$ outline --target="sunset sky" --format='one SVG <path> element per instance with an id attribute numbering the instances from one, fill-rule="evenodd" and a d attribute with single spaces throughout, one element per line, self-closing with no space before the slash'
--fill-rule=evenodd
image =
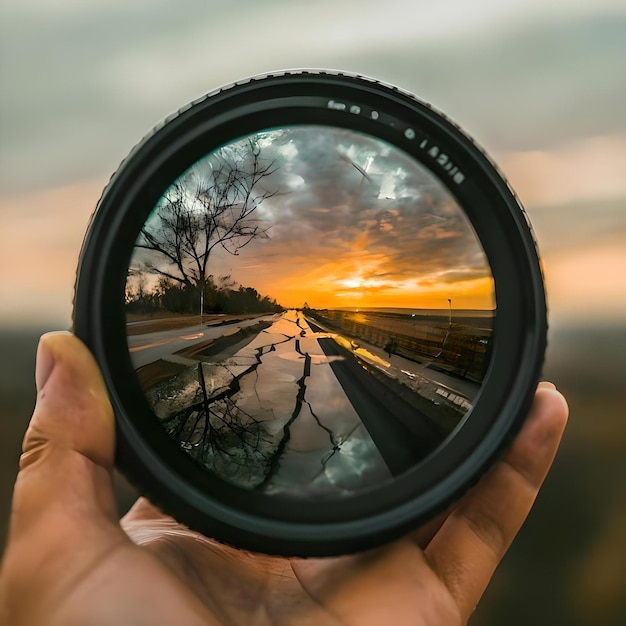
<path id="1" fill-rule="evenodd" d="M 622 174 L 626 157 L 626 83 L 623 79 L 623 60 L 626 56 L 626 9 L 622 0 L 577 1 L 514 0 L 510 2 L 445 0 L 438 2 L 391 0 L 383 4 L 359 0 L 294 3 L 281 0 L 225 2 L 149 0 L 80 3 L 76 0 L 5 0 L 0 7 L 1 77 L 0 118 L 0 324 L 69 325 L 76 260 L 88 218 L 108 178 L 133 145 L 162 118 L 204 92 L 245 76 L 283 67 L 331 67 L 371 75 L 411 91 L 448 113 L 484 146 L 505 172 L 528 210 L 543 256 L 553 325 L 585 320 L 622 320 L 626 298 L 626 177 Z M 314 282 L 338 303 L 346 292 L 356 299 L 377 289 L 380 302 L 386 301 L 378 281 L 386 261 L 383 247 L 356 262 L 348 254 L 360 243 L 351 232 L 319 212 L 325 227 L 340 233 L 347 246 L 343 256 L 312 264 L 302 255 L 303 268 L 296 261 L 269 287 L 299 302 Z M 451 297 L 460 299 L 488 289 L 488 284 L 467 283 Z M 441 284 L 430 293 L 445 304 L 450 292 Z M 288 242 L 276 235 L 273 244 Z"/>
<path id="2" fill-rule="evenodd" d="M 259 228 L 264 236 L 238 240 L 228 252 L 216 245 L 209 257 L 208 272 L 216 277 L 228 275 L 243 286 L 251 286 L 287 307 L 301 307 L 305 301 L 314 308 L 361 307 L 447 308 L 449 297 L 457 308 L 494 309 L 493 283 L 489 266 L 480 244 L 462 210 L 448 190 L 424 166 L 390 144 L 360 133 L 324 126 L 294 126 L 252 135 L 260 150 L 260 166 L 272 168 L 253 190 L 252 196 L 265 190 L 271 194 L 245 220 Z M 216 174 L 225 163 L 228 171 L 251 169 L 253 163 L 248 138 L 242 138 L 201 160 L 177 180 L 148 221 L 148 230 L 160 241 L 172 236 L 170 225 L 167 207 L 183 198 L 186 208 L 193 214 L 206 215 L 203 190 L 214 187 Z M 131 261 L 131 266 L 142 267 L 141 259 L 150 260 L 154 266 L 176 276 L 177 270 L 162 254 L 137 249 L 137 261 Z M 201 251 L 205 237 L 200 237 L 194 248 Z M 236 196 L 231 201 L 243 202 L 244 196 Z M 210 243 L 218 244 L 219 236 L 214 236 Z M 210 206 L 221 203 L 217 198 Z"/>

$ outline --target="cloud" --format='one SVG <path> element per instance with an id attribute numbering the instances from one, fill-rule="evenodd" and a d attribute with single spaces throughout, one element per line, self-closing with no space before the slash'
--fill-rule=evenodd
<path id="1" fill-rule="evenodd" d="M 93 181 L 46 191 L 13 196 L 0 196 L 0 215 L 2 222 L 0 253 L 0 324 L 24 325 L 45 323 L 52 327 L 62 328 L 70 326 L 74 284 L 80 248 L 89 219 L 104 185 L 104 181 Z"/>
<path id="2" fill-rule="evenodd" d="M 626 161 L 626 132 L 618 134 L 595 136 L 568 142 L 552 150 L 541 150 L 537 149 L 504 155 L 501 160 L 501 166 L 524 201 L 530 205 L 541 206 L 584 201 L 597 203 L 607 199 L 626 196 L 626 178 L 624 174 L 624 165 Z"/>
<path id="3" fill-rule="evenodd" d="M 55 3 L 11 1 L 3 3 L 0 23 L 3 63 L 3 96 L 0 102 L 0 121 L 3 140 L 0 167 L 3 188 L 8 191 L 49 186 L 110 173 L 134 143 L 158 121 L 192 99 L 216 87 L 251 74 L 283 67 L 342 67 L 396 83 L 430 101 L 456 118 L 494 152 L 546 148 L 575 137 L 605 134 L 625 127 L 626 81 L 619 80 L 626 51 L 626 16 L 615 0 L 590 3 L 540 1 L 501 3 L 483 1 L 469 16 L 463 2 L 424 3 L 389 0 L 384 9 L 354 0 L 332 4 L 333 20 L 320 3 L 264 2 L 218 2 L 184 1 L 173 6 L 167 1 L 126 4 L 61 0 Z"/>
<path id="4" fill-rule="evenodd" d="M 234 256 L 215 250 L 210 259 L 209 272 L 214 275 L 230 274 L 239 282 L 267 292 L 278 282 L 308 283 L 311 291 L 319 290 L 366 294 L 415 291 L 420 288 L 445 283 L 451 285 L 492 276 L 481 246 L 462 210 L 444 186 L 422 165 L 391 145 L 369 136 L 334 127 L 296 126 L 257 135 L 262 163 L 273 163 L 274 172 L 259 182 L 259 187 L 278 193 L 264 202 L 253 217 L 259 220 L 268 237 L 253 240 Z M 217 162 L 241 151 L 247 139 L 226 147 L 196 164 L 182 180 L 191 182 L 205 179 L 208 171 L 216 171 Z"/>
<path id="5" fill-rule="evenodd" d="M 626 236 L 622 233 L 617 233 L 611 238 L 607 237 L 601 244 L 591 240 L 580 246 L 575 255 L 567 252 L 551 254 L 546 258 L 545 269 L 546 283 L 552 316 L 562 324 L 593 321 L 597 324 L 599 320 L 611 320 L 620 324 L 624 324 L 624 312 L 626 308 L 626 274 L 623 270 L 626 265 Z"/>

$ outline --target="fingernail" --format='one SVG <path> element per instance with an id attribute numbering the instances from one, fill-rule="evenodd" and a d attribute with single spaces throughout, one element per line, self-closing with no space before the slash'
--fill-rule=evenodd
<path id="1" fill-rule="evenodd" d="M 35 378 L 37 392 L 41 391 L 49 378 L 55 364 L 54 356 L 47 343 L 45 335 L 40 338 L 38 346 L 36 359 Z"/>
<path id="2" fill-rule="evenodd" d="M 556 390 L 556 386 L 553 382 L 543 381 L 538 384 L 539 388 L 549 389 Z"/>

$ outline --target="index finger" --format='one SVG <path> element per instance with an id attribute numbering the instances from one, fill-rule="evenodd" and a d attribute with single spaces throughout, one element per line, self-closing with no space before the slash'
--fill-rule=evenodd
<path id="1" fill-rule="evenodd" d="M 541 386 L 538 390 L 529 416 L 509 451 L 505 455 L 458 504 L 425 550 L 426 556 L 455 599 L 465 620 L 469 618 L 502 558 L 527 516 L 554 458 L 567 421 L 568 409 L 564 397 L 553 387 Z"/>

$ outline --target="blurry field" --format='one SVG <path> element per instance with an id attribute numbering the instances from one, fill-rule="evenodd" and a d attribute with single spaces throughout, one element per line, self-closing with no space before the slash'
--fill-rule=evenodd
<path id="1" fill-rule="evenodd" d="M 561 625 L 620 626 L 626 622 L 626 491 L 626 326 L 563 328 L 552 332 L 545 373 L 568 397 L 571 409 L 570 425 L 561 452 L 529 520 L 502 565 L 494 581 L 472 619 L 470 624 L 492 626 Z M 18 462 L 20 444 L 35 398 L 33 375 L 34 359 L 39 330 L 0 332 L 0 537 L 4 540 L 10 496 Z M 120 508 L 127 508 L 133 493 L 119 480 Z"/>

